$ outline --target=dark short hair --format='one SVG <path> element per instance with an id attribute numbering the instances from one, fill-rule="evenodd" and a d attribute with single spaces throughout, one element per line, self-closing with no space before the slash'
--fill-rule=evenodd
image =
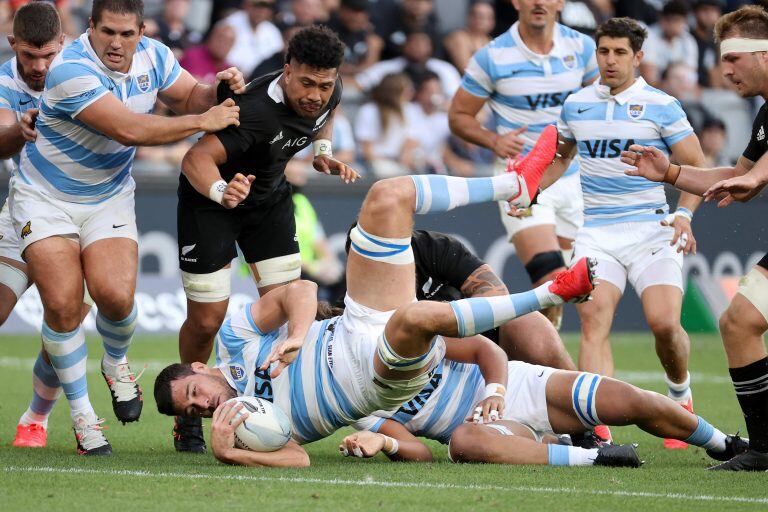
<path id="1" fill-rule="evenodd" d="M 172 400 L 171 385 L 173 381 L 195 374 L 190 364 L 174 363 L 164 368 L 156 378 L 154 388 L 154 396 L 158 411 L 162 414 L 170 416 L 176 415 L 176 411 Z"/>
<path id="2" fill-rule="evenodd" d="M 344 55 L 344 45 L 335 32 L 324 25 L 312 25 L 298 31 L 289 42 L 285 60 L 288 64 L 293 58 L 298 62 L 317 69 L 337 69 L 341 66 Z"/>
<path id="3" fill-rule="evenodd" d="M 661 13 L 661 17 L 668 16 L 687 16 L 690 11 L 690 7 L 688 3 L 684 0 L 669 0 L 663 7 Z"/>
<path id="4" fill-rule="evenodd" d="M 628 17 L 621 17 L 619 18 L 612 18 L 600 25 L 597 30 L 595 36 L 595 41 L 599 47 L 600 37 L 621 38 L 627 38 L 634 53 L 636 53 L 641 50 L 647 35 L 646 29 L 635 20 Z"/>
<path id="5" fill-rule="evenodd" d="M 144 4 L 142 0 L 94 0 L 91 12 L 91 21 L 95 24 L 101 21 L 102 12 L 107 11 L 118 14 L 136 14 L 139 26 L 143 25 L 144 11 Z"/>
<path id="6" fill-rule="evenodd" d="M 743 38 L 752 39 L 764 39 L 768 38 L 768 12 L 762 7 L 755 5 L 745 5 L 737 10 L 722 16 L 718 21 L 715 27 L 715 39 L 718 43 L 728 37 L 736 35 Z"/>
<path id="7" fill-rule="evenodd" d="M 62 31 L 60 18 L 56 9 L 51 3 L 38 1 L 29 3 L 19 8 L 14 17 L 13 22 L 13 35 L 17 42 L 22 41 L 39 48 L 56 39 L 61 35 Z"/>

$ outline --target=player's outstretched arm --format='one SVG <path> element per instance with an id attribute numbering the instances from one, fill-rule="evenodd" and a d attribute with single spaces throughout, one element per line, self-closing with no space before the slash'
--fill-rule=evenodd
<path id="1" fill-rule="evenodd" d="M 230 98 L 202 114 L 171 117 L 148 114 L 138 114 L 131 111 L 113 94 L 105 94 L 83 109 L 75 118 L 97 131 L 106 135 L 126 146 L 155 146 L 175 142 L 200 132 L 214 132 L 230 126 L 239 124 L 239 108 Z"/>
<path id="2" fill-rule="evenodd" d="M 506 384 L 508 380 L 508 359 L 504 350 L 482 335 L 476 335 L 471 337 L 460 339 L 445 338 L 446 349 L 445 358 L 454 361 L 478 365 L 484 379 L 487 384 L 485 398 L 477 404 L 473 420 L 477 422 L 481 416 L 484 422 L 496 420 L 503 416 L 505 405 Z"/>
<path id="3" fill-rule="evenodd" d="M 202 114 L 217 104 L 217 88 L 219 82 L 226 82 L 230 90 L 237 94 L 244 92 L 246 84 L 242 73 L 235 66 L 216 73 L 217 83 L 213 85 L 204 84 L 199 82 L 183 68 L 180 75 L 172 85 L 158 94 L 159 98 L 174 112 L 181 115 L 188 114 Z"/>
<path id="4" fill-rule="evenodd" d="M 749 200 L 756 196 L 768 183 L 768 158 L 764 155 L 758 161 L 754 163 L 742 156 L 737 164 L 735 176 L 720 181 L 711 186 L 704 194 L 705 202 L 714 199 L 719 199 L 718 207 L 723 207 L 735 201 L 744 202 Z M 749 170 L 739 173 L 738 168 L 744 159 L 743 166 Z"/>
<path id="5" fill-rule="evenodd" d="M 359 178 L 359 174 L 351 167 L 333 157 L 332 148 L 333 120 L 336 111 L 331 111 L 326 122 L 317 133 L 313 142 L 313 149 L 314 153 L 313 166 L 316 171 L 330 175 L 338 175 L 346 183 L 353 183 Z"/>
<path id="6" fill-rule="evenodd" d="M 558 141 L 557 155 L 555 159 L 545 172 L 540 183 L 540 187 L 543 191 L 557 181 L 565 172 L 569 167 L 577 151 L 575 140 L 565 138 L 562 134 L 558 134 Z"/>
<path id="7" fill-rule="evenodd" d="M 385 419 L 376 432 L 366 430 L 353 433 L 343 439 L 338 449 L 342 455 L 363 458 L 370 458 L 382 451 L 392 461 L 429 462 L 433 461 L 433 456 L 429 448 L 402 425 L 391 419 Z"/>
<path id="8" fill-rule="evenodd" d="M 0 108 L 0 159 L 7 159 L 20 152 L 23 146 L 26 141 L 22 129 L 22 125 L 17 121 L 16 114 L 11 110 L 4 108 Z"/>
<path id="9" fill-rule="evenodd" d="M 227 464 L 257 467 L 307 467 L 311 464 L 308 455 L 304 449 L 293 440 L 289 440 L 285 446 L 273 452 L 257 452 L 236 448 L 234 444 L 234 431 L 248 416 L 247 412 L 236 418 L 236 414 L 242 407 L 242 403 L 225 402 L 217 408 L 212 417 L 211 440 L 211 445 L 214 456 L 220 461 Z"/>
<path id="10" fill-rule="evenodd" d="M 661 224 L 673 227 L 675 231 L 673 238 L 669 244 L 673 246 L 677 245 L 677 251 L 685 254 L 696 253 L 696 241 L 691 227 L 692 217 L 702 200 L 701 196 L 683 191 L 679 199 L 676 211 L 668 216 Z M 685 165 L 701 168 L 704 163 L 704 155 L 696 135 L 691 134 L 671 146 L 672 157 L 681 165 Z"/>

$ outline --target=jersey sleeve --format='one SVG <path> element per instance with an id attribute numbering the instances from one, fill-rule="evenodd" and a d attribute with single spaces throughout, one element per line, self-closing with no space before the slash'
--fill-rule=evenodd
<path id="1" fill-rule="evenodd" d="M 568 117 L 569 105 L 567 99 L 562 108 L 560 115 L 557 122 L 557 128 L 559 135 L 566 139 L 571 140 L 575 139 L 572 131 L 569 126 L 567 121 Z"/>
<path id="2" fill-rule="evenodd" d="M 758 135 L 761 129 L 764 131 L 763 125 L 765 120 L 765 116 L 766 110 L 764 105 L 754 119 L 751 134 L 748 144 L 742 155 L 747 159 L 753 162 L 757 162 L 762 157 L 765 152 L 764 146 L 758 139 Z"/>
<path id="3" fill-rule="evenodd" d="M 460 291 L 469 276 L 478 268 L 485 263 L 476 256 L 462 243 L 457 239 L 449 235 L 427 231 L 415 231 L 412 240 L 417 266 L 425 272 L 427 278 L 431 277 L 435 280 L 445 282 Z"/>
<path id="4" fill-rule="evenodd" d="M 694 132 L 679 101 L 676 99 L 664 107 L 662 116 L 659 128 L 661 137 L 665 144 L 670 148 L 676 143 L 694 133 Z"/>
<path id="5" fill-rule="evenodd" d="M 593 39 L 584 36 L 583 41 L 584 47 L 582 52 L 580 55 L 584 71 L 582 81 L 582 86 L 590 82 L 598 76 L 599 71 L 596 59 L 596 45 Z"/>
<path id="6" fill-rule="evenodd" d="M 220 102 L 231 96 L 240 107 L 240 126 L 230 126 L 221 131 L 214 133 L 225 148 L 228 160 L 244 155 L 253 145 L 266 141 L 272 131 L 273 121 L 264 118 L 257 105 L 243 105 L 248 99 L 241 95 L 226 96 L 221 87 L 216 91 Z"/>
<path id="7" fill-rule="evenodd" d="M 160 43 L 156 43 L 157 59 L 158 57 L 157 68 L 159 83 L 159 90 L 163 91 L 172 86 L 181 74 L 181 66 L 170 48 Z"/>
<path id="8" fill-rule="evenodd" d="M 466 68 L 462 79 L 461 86 L 464 90 L 475 96 L 483 98 L 487 98 L 494 92 L 494 85 L 491 76 L 491 63 L 488 46 L 485 46 L 476 52 L 470 60 Z"/>
<path id="9" fill-rule="evenodd" d="M 375 416 L 368 416 L 351 424 L 356 430 L 361 431 L 365 431 L 378 432 L 382 425 L 386 419 L 381 417 Z"/>
<path id="10" fill-rule="evenodd" d="M 83 110 L 109 92 L 103 84 L 95 71 L 86 65 L 75 62 L 64 62 L 50 70 L 46 80 L 46 90 L 44 94 L 44 101 L 48 106 L 73 118 L 80 114 Z"/>
<path id="11" fill-rule="evenodd" d="M 0 109 L 5 109 L 10 110 L 15 112 L 14 105 L 17 101 L 16 92 L 4 83 L 0 82 Z"/>

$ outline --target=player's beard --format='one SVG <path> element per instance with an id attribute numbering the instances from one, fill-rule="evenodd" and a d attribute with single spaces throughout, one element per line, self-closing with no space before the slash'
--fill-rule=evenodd
<path id="1" fill-rule="evenodd" d="M 45 75 L 27 75 L 24 71 L 20 63 L 17 62 L 17 71 L 22 79 L 29 88 L 35 91 L 41 91 L 44 89 L 45 79 Z"/>

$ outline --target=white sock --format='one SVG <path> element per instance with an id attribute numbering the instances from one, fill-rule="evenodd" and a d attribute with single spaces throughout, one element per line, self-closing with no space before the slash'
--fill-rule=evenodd
<path id="1" fill-rule="evenodd" d="M 33 424 L 41 424 L 47 431 L 48 421 L 48 415 L 37 414 L 28 407 L 19 420 L 18 424 L 27 426 Z"/>
<path id="2" fill-rule="evenodd" d="M 593 465 L 598 455 L 598 449 L 586 449 L 578 447 L 554 444 L 548 444 L 548 464 L 555 466 L 584 466 Z"/>
<path id="3" fill-rule="evenodd" d="M 691 396 L 690 383 L 690 373 L 687 371 L 685 380 L 681 383 L 674 383 L 665 373 L 664 380 L 668 387 L 668 396 L 677 402 L 682 403 L 686 403 Z"/>

